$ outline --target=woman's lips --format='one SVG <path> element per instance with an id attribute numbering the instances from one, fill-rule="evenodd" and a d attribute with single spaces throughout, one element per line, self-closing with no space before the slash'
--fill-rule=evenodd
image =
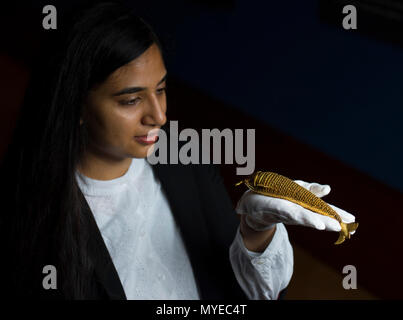
<path id="1" fill-rule="evenodd" d="M 158 135 L 146 135 L 142 136 L 134 136 L 135 140 L 143 144 L 148 145 L 155 143 L 158 139 Z"/>

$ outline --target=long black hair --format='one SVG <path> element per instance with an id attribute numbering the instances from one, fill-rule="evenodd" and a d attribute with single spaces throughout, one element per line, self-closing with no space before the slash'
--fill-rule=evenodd
<path id="1" fill-rule="evenodd" d="M 8 258 L 7 263 L 14 272 L 10 284 L 18 295 L 33 293 L 38 283 L 33 284 L 33 273 L 43 276 L 42 271 L 44 259 L 39 253 L 46 252 L 47 261 L 52 261 L 57 269 L 58 281 L 58 289 L 66 299 L 84 299 L 94 272 L 94 261 L 88 250 L 88 244 L 91 236 L 88 232 L 88 220 L 83 209 L 86 203 L 75 178 L 75 171 L 88 143 L 88 136 L 85 122 L 80 126 L 80 117 L 83 111 L 83 103 L 90 89 L 102 82 L 115 70 L 138 57 L 154 43 L 162 49 L 159 41 L 152 29 L 146 22 L 121 4 L 111 2 L 92 5 L 74 16 L 71 22 L 66 21 L 64 31 L 58 33 L 57 41 L 45 46 L 37 68 L 33 72 L 19 116 L 13 138 L 1 165 L 1 193 L 3 206 L 1 218 L 3 235 L 8 243 Z"/>

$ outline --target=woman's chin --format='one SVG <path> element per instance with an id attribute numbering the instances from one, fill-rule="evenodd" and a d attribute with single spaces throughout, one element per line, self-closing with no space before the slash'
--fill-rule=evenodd
<path id="1" fill-rule="evenodd" d="M 134 152 L 131 152 L 133 158 L 146 158 L 153 153 L 154 149 L 154 144 L 151 145 L 143 146 L 139 147 L 141 148 L 135 148 L 137 149 L 132 151 Z"/>

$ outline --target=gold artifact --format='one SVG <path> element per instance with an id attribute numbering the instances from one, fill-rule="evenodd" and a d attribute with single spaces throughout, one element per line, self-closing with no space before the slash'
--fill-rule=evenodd
<path id="1" fill-rule="evenodd" d="M 236 186 L 245 183 L 248 188 L 254 192 L 267 196 L 288 200 L 297 204 L 316 213 L 333 218 L 340 223 L 341 229 L 338 240 L 334 244 L 340 244 L 351 237 L 350 232 L 354 231 L 358 228 L 358 223 L 344 223 L 341 218 L 334 209 L 333 209 L 324 201 L 292 180 L 281 175 L 271 172 L 266 172 L 258 171 L 236 184 Z"/>

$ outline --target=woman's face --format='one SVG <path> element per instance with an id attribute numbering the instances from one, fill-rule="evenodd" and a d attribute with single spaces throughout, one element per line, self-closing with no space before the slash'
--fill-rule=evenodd
<path id="1" fill-rule="evenodd" d="M 89 136 L 89 147 L 91 151 L 109 157 L 121 159 L 126 158 L 144 158 L 156 140 L 156 136 L 150 138 L 166 121 L 166 69 L 158 46 L 154 44 L 140 56 L 114 72 L 101 84 L 89 92 L 84 109 L 84 115 L 82 119 L 87 125 Z"/>

